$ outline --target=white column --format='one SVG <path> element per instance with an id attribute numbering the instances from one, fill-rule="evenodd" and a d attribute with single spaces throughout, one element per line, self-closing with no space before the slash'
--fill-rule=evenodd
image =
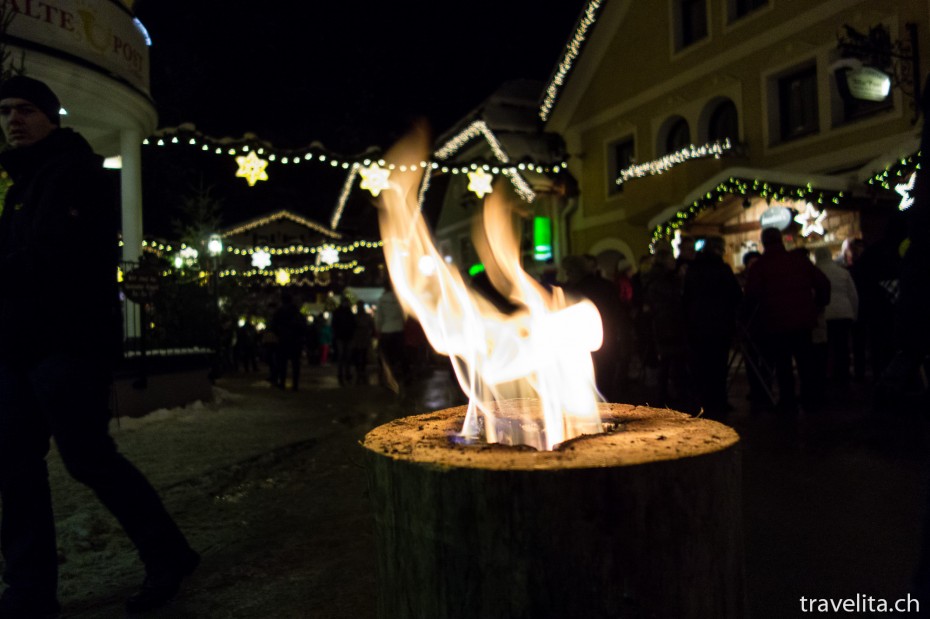
<path id="1" fill-rule="evenodd" d="M 142 233 L 142 193 L 141 170 L 141 133 L 136 129 L 123 129 L 121 133 L 121 155 L 122 159 L 121 182 L 121 225 L 123 245 L 122 252 L 122 259 L 126 261 L 137 261 L 141 255 Z"/>

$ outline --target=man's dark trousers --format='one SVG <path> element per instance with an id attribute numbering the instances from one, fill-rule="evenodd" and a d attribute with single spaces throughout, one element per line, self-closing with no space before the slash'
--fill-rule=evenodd
<path id="1" fill-rule="evenodd" d="M 114 515 L 136 547 L 149 575 L 175 569 L 179 561 L 191 552 L 185 539 L 164 508 L 158 495 L 143 475 L 119 453 L 108 431 L 110 416 L 108 405 L 110 378 L 107 364 L 85 354 L 60 352 L 30 363 L 0 358 L 0 499 L 2 503 L 2 522 L 0 526 L 0 546 L 6 566 L 3 577 L 9 588 L 7 593 L 25 599 L 43 600 L 56 599 L 58 557 L 46 461 L 50 437 L 54 437 L 62 460 L 71 475 L 92 489 L 107 509 Z"/>

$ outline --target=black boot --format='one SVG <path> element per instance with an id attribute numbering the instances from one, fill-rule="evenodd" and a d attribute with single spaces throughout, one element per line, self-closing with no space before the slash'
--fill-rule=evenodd
<path id="1" fill-rule="evenodd" d="M 125 605 L 127 612 L 134 613 L 144 612 L 162 607 L 173 599 L 179 591 L 182 581 L 196 569 L 200 561 L 200 555 L 191 550 L 191 554 L 172 567 L 148 574 L 137 592 L 128 598 Z"/>

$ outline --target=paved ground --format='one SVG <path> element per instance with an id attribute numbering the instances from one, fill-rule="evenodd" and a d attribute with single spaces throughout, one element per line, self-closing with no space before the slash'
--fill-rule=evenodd
<path id="1" fill-rule="evenodd" d="M 113 431 L 122 449 L 153 481 L 205 560 L 172 607 L 148 616 L 170 618 L 374 618 L 375 609 L 374 543 L 359 441 L 367 430 L 396 416 L 445 408 L 458 396 L 442 370 L 424 380 L 404 403 L 377 386 L 338 387 L 332 368 L 307 368 L 300 392 L 268 388 L 259 375 L 232 375 L 218 381 L 218 403 L 160 412 L 138 420 L 124 419 Z M 831 397 L 832 405 L 822 415 L 787 422 L 767 414 L 749 414 L 743 381 L 738 379 L 730 393 L 736 408 L 729 421 L 743 437 L 743 485 L 748 587 L 753 618 L 801 616 L 800 598 L 853 598 L 859 593 L 879 598 L 900 598 L 914 591 L 912 580 L 918 558 L 927 485 L 925 413 L 904 409 L 897 415 L 870 415 L 868 388 L 856 385 Z M 66 618 L 99 619 L 122 616 L 121 603 L 143 574 L 115 524 L 86 491 L 68 479 L 53 455 L 51 472 L 61 533 L 62 595 Z"/>

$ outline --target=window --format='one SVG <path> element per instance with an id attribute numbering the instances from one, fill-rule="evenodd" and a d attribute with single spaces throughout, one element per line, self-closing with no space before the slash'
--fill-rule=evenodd
<path id="1" fill-rule="evenodd" d="M 665 142 L 664 154 L 673 153 L 687 147 L 691 144 L 690 131 L 687 121 L 683 118 L 677 118 L 669 127 Z"/>
<path id="2" fill-rule="evenodd" d="M 721 140 L 728 138 L 734 143 L 738 141 L 739 132 L 738 123 L 738 113 L 735 105 L 731 100 L 726 100 L 717 105 L 710 117 L 708 127 L 708 137 L 710 142 Z"/>
<path id="3" fill-rule="evenodd" d="M 635 152 L 634 147 L 635 145 L 632 137 L 610 144 L 608 156 L 609 160 L 608 167 L 608 195 L 619 193 L 623 191 L 623 185 L 616 184 L 616 179 L 620 177 L 621 171 L 631 166 L 634 162 Z"/>
<path id="4" fill-rule="evenodd" d="M 729 0 L 729 9 L 730 21 L 734 21 L 743 17 L 767 5 L 769 0 Z"/>
<path id="5" fill-rule="evenodd" d="M 675 0 L 676 18 L 676 49 L 681 50 L 707 37 L 708 33 L 708 26 L 706 0 Z"/>
<path id="6" fill-rule="evenodd" d="M 815 66 L 812 65 L 777 79 L 780 135 L 782 141 L 791 140 L 817 132 L 819 128 L 818 113 L 817 78 Z"/>

